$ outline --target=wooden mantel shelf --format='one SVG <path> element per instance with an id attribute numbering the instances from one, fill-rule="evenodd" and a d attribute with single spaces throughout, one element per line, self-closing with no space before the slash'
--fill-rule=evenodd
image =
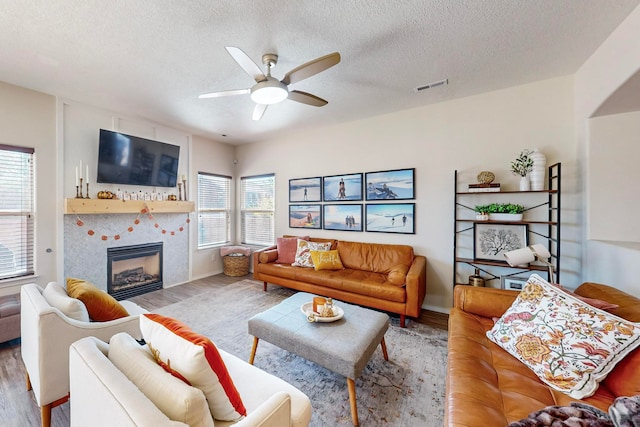
<path id="1" fill-rule="evenodd" d="M 190 201 L 148 201 L 126 200 L 100 199 L 85 199 L 67 198 L 65 201 L 65 214 L 110 214 L 139 213 L 146 205 L 149 209 L 151 213 L 173 213 L 194 212 L 194 202 Z"/>

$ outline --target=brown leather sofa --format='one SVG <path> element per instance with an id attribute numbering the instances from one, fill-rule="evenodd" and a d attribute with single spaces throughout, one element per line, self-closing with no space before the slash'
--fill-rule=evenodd
<path id="1" fill-rule="evenodd" d="M 446 384 L 445 426 L 504 426 L 527 417 L 530 413 L 552 405 L 569 406 L 573 399 L 567 395 L 552 389 L 542 382 L 523 364 L 488 339 L 485 334 L 494 324 L 492 318 L 501 316 L 511 305 L 517 295 L 515 291 L 457 285 L 454 291 L 454 306 L 451 310 L 449 320 L 448 362 Z M 636 349 L 619 362 L 600 384 L 595 394 L 580 401 L 607 411 L 616 397 L 640 394 L 640 349 Z M 592 283 L 584 283 L 574 291 L 578 295 L 602 300 L 620 305 L 617 309 L 608 310 L 613 314 L 634 322 L 640 322 L 640 300 L 610 286 Z"/>
<path id="2" fill-rule="evenodd" d="M 332 249 L 336 249 L 345 268 L 341 270 L 316 270 L 312 268 L 296 267 L 289 264 L 275 263 L 278 257 L 275 245 L 253 253 L 253 276 L 255 280 L 263 281 L 265 292 L 269 283 L 386 311 L 400 315 L 400 325 L 404 328 L 406 316 L 417 317 L 420 313 L 426 290 L 426 257 L 414 254 L 412 246 L 353 242 L 328 239 L 310 238 L 310 242 L 332 242 Z M 393 280 L 394 284 L 388 280 L 392 274 Z M 404 280 L 398 280 L 399 273 Z"/>

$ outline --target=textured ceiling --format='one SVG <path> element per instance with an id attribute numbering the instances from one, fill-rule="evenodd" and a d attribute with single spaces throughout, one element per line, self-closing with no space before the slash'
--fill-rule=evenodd
<path id="1" fill-rule="evenodd" d="M 369 1 L 193 0 L 182 2 L 167 0 L 60 0 L 54 1 L 0 0 L 0 80 L 14 84 L 168 125 L 235 145 L 272 138 L 284 132 L 343 122 L 574 73 L 620 23 L 636 7 L 640 0 L 389 0 Z M 279 78 L 296 66 L 334 51 L 341 52 L 342 63 L 289 88 L 312 93 L 329 101 L 327 106 L 319 108 L 288 101 L 269 107 L 261 121 L 250 120 L 254 105 L 248 95 L 211 99 L 197 99 L 200 93 L 251 87 L 254 82 L 227 53 L 224 46 L 239 46 L 261 67 L 261 55 L 270 51 L 280 56 L 272 75 Z M 417 93 L 412 88 L 441 79 L 449 79 L 449 85 Z"/>

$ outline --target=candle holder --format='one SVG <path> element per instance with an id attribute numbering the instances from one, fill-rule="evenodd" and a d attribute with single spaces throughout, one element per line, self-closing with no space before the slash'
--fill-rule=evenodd
<path id="1" fill-rule="evenodd" d="M 182 183 L 178 183 L 177 185 L 179 190 L 179 196 L 178 200 L 181 201 L 182 201 Z"/>
<path id="2" fill-rule="evenodd" d="M 186 185 L 187 181 L 186 180 L 182 180 L 184 188 L 184 200 L 186 201 L 188 200 L 187 193 L 187 183 Z"/>
<path id="3" fill-rule="evenodd" d="M 84 198 L 89 199 L 90 199 L 89 192 L 89 182 L 87 182 L 86 185 L 86 197 Z"/>
<path id="4" fill-rule="evenodd" d="M 76 186 L 76 198 L 84 198 L 83 195 L 83 178 L 79 178 L 79 182 L 80 182 L 79 186 Z"/>

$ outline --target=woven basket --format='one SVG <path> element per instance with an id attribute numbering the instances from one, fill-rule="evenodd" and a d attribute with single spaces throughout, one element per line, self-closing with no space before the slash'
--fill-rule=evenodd
<path id="1" fill-rule="evenodd" d="M 248 274 L 249 270 L 249 257 L 244 255 L 228 255 L 223 257 L 223 273 L 228 276 L 243 276 Z"/>

